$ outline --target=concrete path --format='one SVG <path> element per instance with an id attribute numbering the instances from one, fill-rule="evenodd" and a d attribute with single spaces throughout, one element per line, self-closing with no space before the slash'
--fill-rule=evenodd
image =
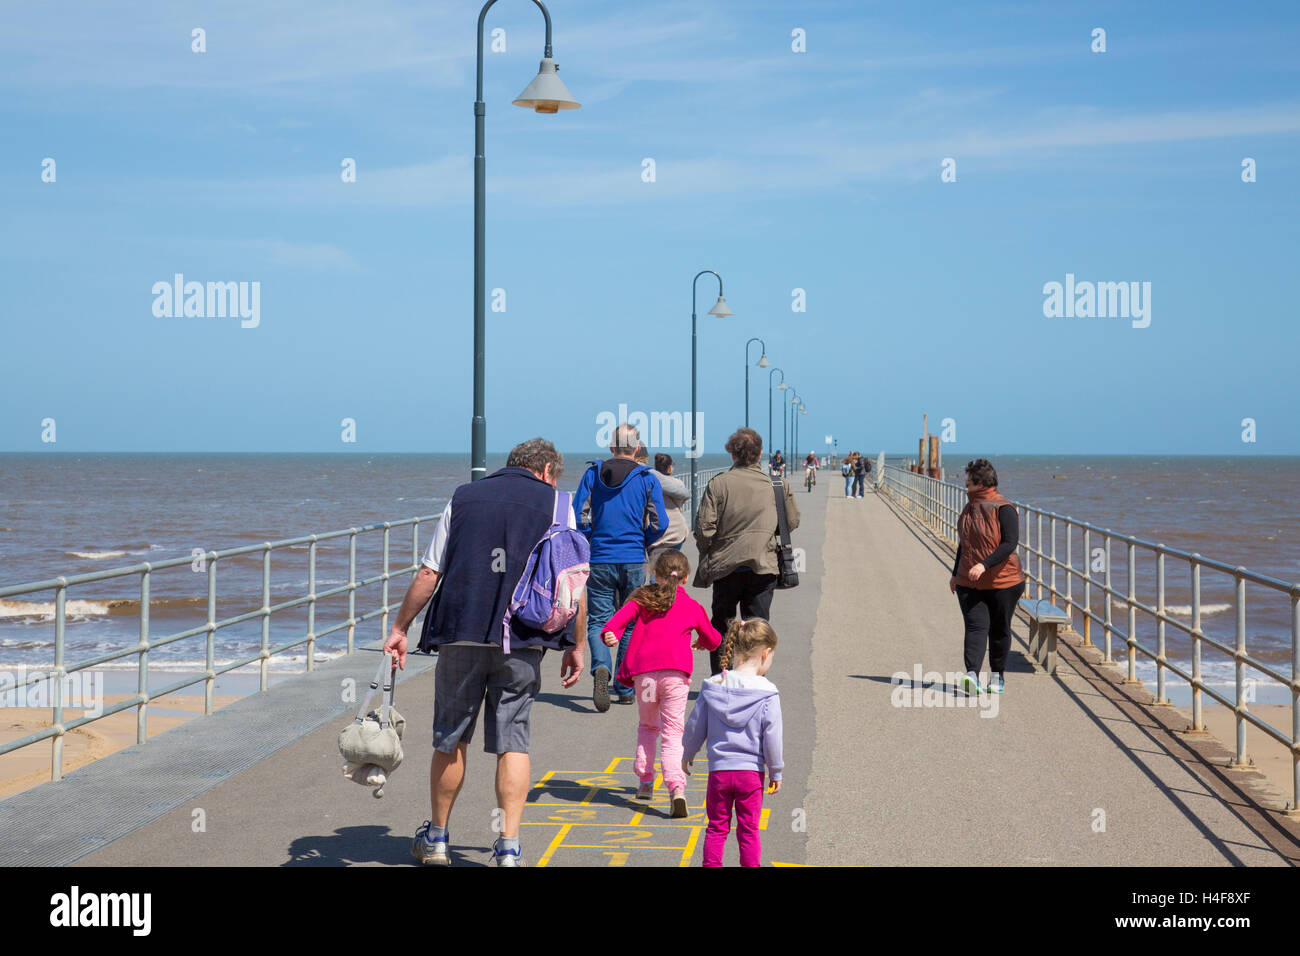
<path id="1" fill-rule="evenodd" d="M 1088 663 L 1101 655 L 1065 648 L 1057 679 L 1035 671 L 1026 654 L 1023 625 L 1018 622 L 1004 696 L 982 698 L 990 707 L 974 707 L 945 674 L 962 671 L 962 618 L 948 583 L 953 557 L 880 495 L 851 501 L 835 488 L 828 503 L 824 587 L 813 644 L 817 740 L 809 785 L 807 862 L 815 864 L 1156 865 L 1275 864 L 1300 863 L 1300 826 L 1257 807 L 1249 797 L 1280 808 L 1282 799 L 1257 772 L 1228 772 L 1202 762 L 1201 752 L 1222 766 L 1228 755 L 1212 738 L 1193 742 L 1168 728 L 1185 726 L 1176 710 L 1136 706 L 1121 690 L 1116 669 Z M 1145 704 L 1152 695 L 1134 687 L 1131 694 Z"/>
<path id="2" fill-rule="evenodd" d="M 951 557 L 880 497 L 844 500 L 841 482 L 826 480 L 811 494 L 797 492 L 804 520 L 793 541 L 807 553 L 801 587 L 777 594 L 772 619 L 781 640 L 771 677 L 782 690 L 786 761 L 783 792 L 765 799 L 764 862 L 827 865 L 971 864 L 1124 865 L 1293 864 L 1300 861 L 1300 827 L 1268 809 L 1278 798 L 1256 773 L 1221 770 L 1227 753 L 1214 741 L 1185 739 L 1173 708 L 1148 709 L 1142 688 L 1120 687 L 1113 669 L 1088 663 L 1097 655 L 1064 647 L 1059 680 L 1033 672 L 1019 625 L 1005 697 L 974 707 L 940 675 L 961 669 L 961 618 L 946 584 Z M 237 710 L 267 705 L 254 697 L 80 771 L 91 781 L 115 781 L 114 804 L 66 800 L 70 781 L 47 785 L 0 804 L 4 862 L 55 835 L 84 832 L 87 812 L 127 821 L 66 859 L 89 865 L 408 865 L 413 830 L 428 816 L 432 670 L 409 676 L 398 688 L 398 707 L 408 719 L 407 758 L 380 800 L 340 776 L 336 737 L 352 715 L 338 707 L 337 686 L 343 675 L 369 680 L 373 649 L 303 679 L 321 685 L 298 697 L 319 702 L 316 714 L 295 713 L 291 741 L 250 739 Z M 589 677 L 569 692 L 559 688 L 559 654 L 546 655 L 542 695 L 534 708 L 531 790 L 522 835 L 529 865 L 698 866 L 702 850 L 704 762 L 697 762 L 686 820 L 670 820 L 662 787 L 650 806 L 633 801 L 636 708 L 615 706 L 602 716 L 591 706 Z M 487 864 L 494 832 L 493 758 L 481 752 L 481 738 L 471 745 L 468 778 L 450 824 L 457 863 Z M 176 745 L 204 755 L 198 784 L 160 801 L 151 780 L 169 779 Z M 63 807 L 36 827 L 29 813 L 40 804 Z M 697 690 L 708 659 L 699 653 L 693 683 Z M 733 838 L 725 862 L 738 862 Z"/>
<path id="3" fill-rule="evenodd" d="M 81 859 L 88 866 L 181 865 L 411 865 L 409 849 L 414 830 L 430 816 L 428 768 L 432 752 L 432 671 L 399 684 L 397 706 L 407 719 L 406 760 L 380 798 L 341 777 L 336 736 L 352 715 L 343 715 L 159 818 Z M 532 711 L 532 788 L 521 833 L 528 865 L 698 866 L 702 860 L 707 753 L 701 753 L 688 787 L 689 818 L 671 820 L 661 781 L 649 806 L 633 800 L 637 780 L 631 768 L 636 738 L 637 708 L 614 705 L 603 715 L 593 709 L 589 676 L 567 692 L 559 684 L 560 654 L 548 653 L 543 664 L 543 690 Z M 811 560 L 798 588 L 777 593 L 772 612 L 780 643 L 772 678 L 782 690 L 786 762 L 781 793 L 765 798 L 763 860 L 795 864 L 804 862 L 806 783 L 812 762 L 814 721 L 811 639 L 821 597 L 820 562 Z M 494 757 L 481 752 L 481 727 L 470 749 L 467 779 L 449 826 L 457 864 L 487 865 L 495 832 Z M 795 541 L 814 555 L 823 550 L 825 496 L 798 491 L 800 504 L 810 503 Z M 707 653 L 697 653 L 691 704 L 708 669 Z M 374 663 L 353 664 L 359 682 L 373 673 Z M 739 864 L 733 836 L 724 861 Z M 195 832 L 195 810 L 202 810 L 204 830 Z M 691 591 L 708 608 L 707 591 Z M 694 548 L 685 547 L 694 569 Z"/>

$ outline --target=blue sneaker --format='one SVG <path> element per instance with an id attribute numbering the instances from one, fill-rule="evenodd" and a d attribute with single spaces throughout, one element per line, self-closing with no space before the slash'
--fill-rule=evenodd
<path id="1" fill-rule="evenodd" d="M 514 850 L 502 850 L 500 838 L 493 843 L 493 863 L 499 867 L 524 867 L 521 847 Z"/>
<path id="2" fill-rule="evenodd" d="M 449 866 L 451 862 L 449 851 L 449 838 L 445 837 L 435 842 L 431 842 L 428 837 L 432 821 L 427 821 L 418 829 L 411 848 L 412 855 L 421 863 L 427 865 Z"/>
<path id="3" fill-rule="evenodd" d="M 999 673 L 991 674 L 988 689 L 989 693 L 1004 694 L 1005 687 L 1003 675 Z"/>
<path id="4" fill-rule="evenodd" d="M 969 696 L 976 696 L 985 691 L 979 684 L 978 677 L 974 672 L 968 672 L 962 679 L 960 689 Z"/>

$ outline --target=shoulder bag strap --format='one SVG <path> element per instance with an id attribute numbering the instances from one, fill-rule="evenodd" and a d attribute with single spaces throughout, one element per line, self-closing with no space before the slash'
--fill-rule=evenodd
<path id="1" fill-rule="evenodd" d="M 784 500 L 784 486 L 782 481 L 774 476 L 771 480 L 774 492 L 778 521 L 778 529 L 781 545 L 785 547 L 790 547 L 789 529 Z"/>

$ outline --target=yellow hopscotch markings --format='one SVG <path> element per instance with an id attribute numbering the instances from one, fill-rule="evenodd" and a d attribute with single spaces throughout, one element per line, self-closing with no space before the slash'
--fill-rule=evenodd
<path id="1" fill-rule="evenodd" d="M 697 844 L 702 827 L 691 827 L 692 831 L 688 842 L 682 853 L 682 857 L 678 867 L 689 867 L 692 855 Z"/>
<path id="2" fill-rule="evenodd" d="M 766 807 L 762 809 L 760 816 L 759 827 L 760 831 L 766 830 L 771 811 L 771 809 Z"/>
<path id="3" fill-rule="evenodd" d="M 706 771 L 701 767 L 687 780 L 686 796 L 701 801 L 697 804 L 688 803 L 689 817 L 680 820 L 669 817 L 669 796 L 663 788 L 662 766 L 656 768 L 654 782 L 657 800 L 632 804 L 633 792 L 640 781 L 632 770 L 618 770 L 623 761 L 634 762 L 630 756 L 613 757 L 603 771 L 551 769 L 531 786 L 551 798 L 528 803 L 526 809 L 538 808 L 548 819 L 520 821 L 524 826 L 548 826 L 558 828 L 536 866 L 550 865 L 559 850 L 599 850 L 611 866 L 627 866 L 634 851 L 659 850 L 680 854 L 679 866 L 689 866 L 706 824 L 705 803 L 707 791 Z M 770 812 L 766 807 L 760 819 L 760 828 L 765 830 Z M 576 798 L 581 791 L 581 801 L 554 799 L 560 793 Z M 622 822 L 614 811 L 628 812 L 627 822 Z M 587 842 L 567 843 L 571 837 L 586 838 Z"/>
<path id="4" fill-rule="evenodd" d="M 562 826 L 547 848 L 538 862 L 538 867 L 546 866 L 549 862 L 554 853 L 558 848 L 571 828 L 571 824 Z"/>

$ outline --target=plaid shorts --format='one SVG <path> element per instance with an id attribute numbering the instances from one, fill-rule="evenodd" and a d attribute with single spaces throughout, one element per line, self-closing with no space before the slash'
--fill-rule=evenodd
<path id="1" fill-rule="evenodd" d="M 444 753 L 452 753 L 460 743 L 471 742 L 480 709 L 486 700 L 484 723 L 484 749 L 488 754 L 529 753 L 530 708 L 541 687 L 540 663 L 544 652 L 541 648 L 518 649 L 508 656 L 496 645 L 469 646 L 448 644 L 439 647 L 435 675 L 433 747 Z"/>

